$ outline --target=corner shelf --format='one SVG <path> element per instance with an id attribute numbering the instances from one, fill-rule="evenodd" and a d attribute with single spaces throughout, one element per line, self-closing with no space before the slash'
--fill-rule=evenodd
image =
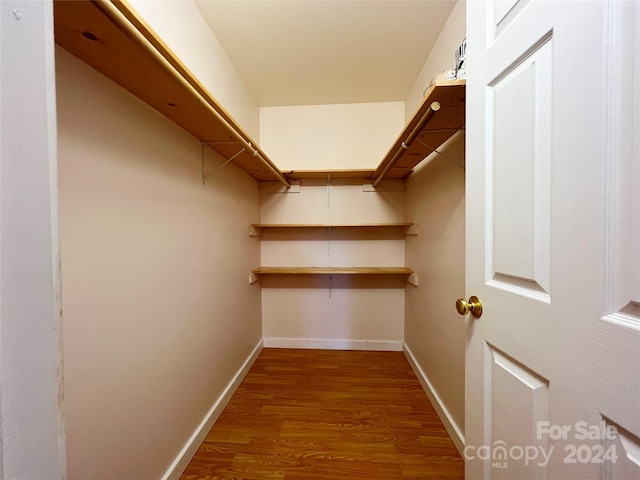
<path id="1" fill-rule="evenodd" d="M 55 0 L 54 5 L 54 31 L 56 43 L 122 87 L 194 136 L 206 145 L 259 181 L 277 181 L 289 187 L 291 183 L 251 138 L 234 120 L 148 25 L 138 16 L 130 5 L 123 1 L 107 0 L 79 0 L 71 1 Z"/>
<path id="2" fill-rule="evenodd" d="M 384 179 L 405 179 L 414 167 L 465 125 L 465 80 L 436 81 L 427 91 L 421 105 L 375 170 L 294 170 L 283 173 L 255 143 L 127 2 L 122 0 L 54 0 L 54 30 L 55 42 L 165 116 L 260 182 L 277 181 L 290 188 L 292 179 L 344 178 L 372 181 L 374 187 Z"/>
<path id="3" fill-rule="evenodd" d="M 442 80 L 436 82 L 426 91 L 424 100 L 404 129 L 397 138 L 371 177 L 375 186 L 383 179 L 398 179 L 405 178 L 411 174 L 413 168 L 438 148 L 458 131 L 465 127 L 465 110 L 466 80 Z"/>

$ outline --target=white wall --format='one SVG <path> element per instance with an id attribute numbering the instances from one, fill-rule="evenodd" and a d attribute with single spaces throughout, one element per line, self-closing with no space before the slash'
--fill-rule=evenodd
<path id="1" fill-rule="evenodd" d="M 404 280 L 337 278 L 332 279 L 263 279 L 262 286 L 264 339 L 267 346 L 305 346 L 325 348 L 400 348 L 403 337 L 404 297 Z M 403 103 L 389 103 L 262 108 L 261 113 L 261 143 L 266 152 L 276 158 L 283 169 L 347 169 L 372 168 L 378 164 L 403 126 Z M 362 182 L 333 179 L 329 190 L 326 180 L 304 181 L 299 193 L 261 194 L 261 223 L 372 223 L 404 221 L 404 191 L 364 192 Z M 261 242 L 263 266 L 404 266 L 404 231 L 332 231 L 330 239 L 327 230 L 304 231 L 264 233 Z"/>
<path id="2" fill-rule="evenodd" d="M 299 106 L 287 107 L 264 107 L 260 109 L 261 134 L 260 139 L 261 148 L 273 159 L 282 170 L 327 169 L 371 169 L 378 165 L 402 129 L 404 122 L 404 102 L 383 102 L 377 103 Z"/>
<path id="3" fill-rule="evenodd" d="M 455 68 L 455 52 L 458 47 L 466 37 L 466 0 L 458 0 L 444 26 L 434 46 L 413 85 L 410 89 L 405 99 L 406 120 L 412 117 L 422 101 L 424 93 L 429 86 L 432 80 L 442 72 Z"/>
<path id="4" fill-rule="evenodd" d="M 406 264 L 418 273 L 419 288 L 407 288 L 405 300 L 405 343 L 423 375 L 422 380 L 429 385 L 445 424 L 460 450 L 464 442 L 464 395 L 465 321 L 455 312 L 455 299 L 465 294 L 464 271 L 465 267 L 464 230 L 465 215 L 464 206 L 465 183 L 464 178 L 464 133 L 460 132 L 439 149 L 443 155 L 432 154 L 417 167 L 407 183 L 406 208 L 407 221 L 418 223 L 419 236 L 406 239 Z M 407 100 L 407 105 L 421 101 L 415 94 L 428 86 L 431 77 L 453 66 L 455 49 L 465 37 L 465 3 L 459 1 L 455 7 Z"/>
<path id="5" fill-rule="evenodd" d="M 1 1 L 0 6 L 0 161 L 0 435 L 0 479 L 65 479 L 65 447 L 62 413 L 62 367 L 58 232 L 57 219 L 55 86 L 54 79 L 53 17 L 51 2 Z"/>
<path id="6" fill-rule="evenodd" d="M 60 219 L 64 337 L 65 406 L 69 479 L 153 479 L 162 477 L 261 340 L 260 287 L 248 284 L 248 272 L 260 262 L 259 246 L 247 236 L 248 225 L 259 220 L 258 183 L 231 164 L 219 170 L 222 160 L 208 150 L 206 184 L 202 186 L 200 142 L 63 50 L 57 51 L 60 189 Z"/>
<path id="7" fill-rule="evenodd" d="M 254 141 L 258 141 L 260 136 L 259 111 L 257 105 L 249 93 L 244 82 L 194 2 L 190 0 L 129 0 L 130 4 L 207 90 L 215 97 L 218 102 L 234 119 L 239 126 L 252 137 Z"/>
<path id="8" fill-rule="evenodd" d="M 404 294 L 405 279 L 367 279 L 341 278 L 336 276 L 332 281 L 326 278 L 313 280 L 296 278 L 262 280 L 263 318 L 263 331 L 266 346 L 369 349 L 399 349 L 403 338 Z M 404 232 L 390 229 L 376 230 L 351 230 L 335 229 L 330 233 L 324 230 L 263 231 L 261 242 L 263 266 L 404 266 Z M 330 194 L 325 180 L 302 183 L 300 193 L 262 194 L 261 222 L 266 223 L 363 223 L 402 222 L 404 218 L 404 192 L 363 192 L 362 183 L 332 182 Z"/>

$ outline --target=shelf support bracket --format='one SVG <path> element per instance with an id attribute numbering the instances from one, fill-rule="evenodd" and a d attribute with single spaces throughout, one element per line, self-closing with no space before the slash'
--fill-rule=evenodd
<path id="1" fill-rule="evenodd" d="M 230 145 L 236 144 L 239 142 L 232 140 L 225 140 L 223 141 L 201 141 L 201 168 L 202 184 L 205 185 L 206 179 L 205 151 L 205 146 L 212 145 L 219 145 L 223 144 Z M 235 158 L 238 154 L 236 154 L 229 160 L 220 167 L 221 168 L 226 165 L 230 161 Z"/>
<path id="2" fill-rule="evenodd" d="M 443 157 L 447 160 L 453 163 L 464 170 L 465 169 L 456 162 L 438 150 L 430 146 L 423 142 L 419 139 L 416 139 L 419 143 L 432 151 L 432 153 L 435 153 L 442 156 Z M 455 131 L 459 131 L 463 129 L 458 129 Z"/>
<path id="3" fill-rule="evenodd" d="M 219 167 L 220 169 L 224 167 L 234 160 L 236 158 L 245 151 L 245 150 L 244 146 L 239 152 L 232 156 L 225 162 Z"/>
<path id="4" fill-rule="evenodd" d="M 249 275 L 249 284 L 252 284 L 257 282 L 258 280 L 258 278 L 256 274 L 252 272 Z"/>
<path id="5" fill-rule="evenodd" d="M 384 168 L 380 175 L 373 181 L 372 186 L 376 187 L 388 172 L 395 164 L 402 155 L 406 149 L 408 149 L 413 141 L 424 127 L 428 123 L 435 113 L 439 111 L 441 107 L 440 103 L 436 101 L 433 101 L 425 113 L 404 141 L 402 142 L 400 147 L 391 160 Z"/>
<path id="6" fill-rule="evenodd" d="M 410 284 L 416 287 L 418 287 L 419 283 L 418 275 L 414 273 L 412 274 L 410 274 L 407 280 Z"/>

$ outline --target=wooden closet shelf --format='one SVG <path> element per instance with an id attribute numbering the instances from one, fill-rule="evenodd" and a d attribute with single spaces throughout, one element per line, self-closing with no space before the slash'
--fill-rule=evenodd
<path id="1" fill-rule="evenodd" d="M 354 170 L 295 170 L 285 171 L 284 174 L 288 179 L 293 180 L 318 179 L 341 178 L 371 180 L 374 170 L 372 169 L 356 169 Z"/>
<path id="2" fill-rule="evenodd" d="M 165 116 L 259 181 L 278 181 L 290 187 L 290 180 L 341 178 L 371 180 L 375 186 L 383 179 L 398 179 L 407 177 L 416 165 L 460 129 L 464 128 L 465 116 L 465 80 L 438 81 L 428 89 L 422 104 L 376 169 L 328 170 L 293 170 L 283 173 L 255 143 L 127 2 L 123 0 L 54 0 L 54 24 L 55 42 Z M 433 102 L 439 102 L 440 109 L 432 115 L 428 113 Z"/>
<path id="3" fill-rule="evenodd" d="M 465 98 L 466 80 L 445 80 L 437 82 L 430 86 L 421 105 L 396 140 L 373 174 L 374 186 L 383 179 L 397 179 L 407 177 L 418 164 L 457 132 L 465 127 Z M 440 108 L 436 111 L 430 111 L 433 103 L 438 102 Z"/>
<path id="4" fill-rule="evenodd" d="M 285 275 L 410 275 L 414 272 L 410 269 L 405 267 L 258 267 L 251 272 L 256 275 L 284 276 Z"/>
<path id="5" fill-rule="evenodd" d="M 258 228 L 277 229 L 284 228 L 282 229 L 290 228 L 294 229 L 301 228 L 317 228 L 321 229 L 330 228 L 401 228 L 411 227 L 414 223 L 363 223 L 361 224 L 251 224 L 251 227 Z"/>
<path id="6" fill-rule="evenodd" d="M 107 0 L 54 0 L 54 27 L 56 43 L 161 113 L 227 159 L 233 159 L 233 163 L 259 181 L 278 181 L 288 186 L 291 184 L 278 168 L 233 119 L 187 68 L 125 1 Z"/>

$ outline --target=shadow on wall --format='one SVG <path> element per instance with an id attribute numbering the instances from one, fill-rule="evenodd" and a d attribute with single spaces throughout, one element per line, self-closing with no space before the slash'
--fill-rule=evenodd
<path id="1" fill-rule="evenodd" d="M 287 276 L 275 276 L 271 277 L 267 276 L 260 279 L 260 284 L 265 288 L 279 288 L 308 289 L 312 288 L 329 290 L 362 289 L 377 289 L 404 288 L 406 284 L 406 278 L 402 276 L 383 276 L 385 277 L 372 276 L 334 275 L 331 279 L 329 275 L 297 275 L 293 277 Z"/>
<path id="2" fill-rule="evenodd" d="M 415 171 L 413 176 L 424 175 L 424 171 L 427 167 L 427 165 L 437 163 L 444 160 L 450 162 L 463 170 L 465 169 L 466 162 L 465 153 L 465 134 L 464 130 L 460 130 L 440 146 L 436 153 L 429 155 L 423 162 L 420 168 Z"/>

